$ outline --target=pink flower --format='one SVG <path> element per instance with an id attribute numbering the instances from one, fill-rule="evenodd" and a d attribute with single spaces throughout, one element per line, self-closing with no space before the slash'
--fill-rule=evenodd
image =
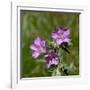
<path id="1" fill-rule="evenodd" d="M 56 65 L 60 62 L 58 62 L 58 57 L 57 53 L 53 50 L 50 50 L 48 54 L 46 56 L 45 54 L 45 59 L 47 62 L 47 66 L 49 69 L 51 65 Z"/>
<path id="2" fill-rule="evenodd" d="M 36 37 L 33 44 L 29 47 L 33 50 L 32 57 L 37 58 L 41 53 L 45 53 L 46 51 L 45 42 L 46 44 L 45 40 L 42 40 L 38 37 Z"/>
<path id="3" fill-rule="evenodd" d="M 59 27 L 57 27 L 55 32 L 52 33 L 52 37 L 54 41 L 55 41 L 57 45 L 61 45 L 63 43 L 69 43 L 70 41 L 70 37 L 69 39 L 70 34 L 70 30 L 65 28 Z"/>

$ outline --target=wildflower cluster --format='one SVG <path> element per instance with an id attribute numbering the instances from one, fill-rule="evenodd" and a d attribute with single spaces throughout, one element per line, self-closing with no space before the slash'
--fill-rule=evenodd
<path id="1" fill-rule="evenodd" d="M 67 52 L 68 53 L 70 53 L 68 49 L 67 50 L 67 46 L 71 43 L 70 34 L 70 29 L 66 28 L 61 28 L 63 27 L 57 26 L 55 31 L 51 33 L 52 41 L 49 41 L 49 44 L 46 40 L 42 40 L 40 37 L 36 37 L 34 41 L 30 46 L 31 49 L 33 50 L 32 55 L 33 58 L 38 58 L 39 55 L 43 54 L 44 56 L 43 57 L 46 62 L 46 65 L 48 69 L 52 68 L 52 66 L 55 67 L 53 71 L 54 74 L 55 72 L 55 75 L 58 75 L 58 72 L 60 73 L 59 75 L 61 75 L 60 71 L 60 70 L 57 69 L 65 70 L 65 68 L 63 64 L 61 64 L 62 56 L 63 56 L 61 51 L 63 50 Z M 49 49 L 51 43 L 52 45 L 51 49 L 50 47 Z M 64 71 L 66 75 L 67 74 L 68 76 L 67 72 Z"/>

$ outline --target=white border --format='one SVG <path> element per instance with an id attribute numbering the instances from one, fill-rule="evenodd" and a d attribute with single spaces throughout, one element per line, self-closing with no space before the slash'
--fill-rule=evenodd
<path id="1" fill-rule="evenodd" d="M 32 87 L 36 86 L 34 87 L 49 86 L 58 86 L 62 85 L 79 84 L 85 84 L 87 81 L 87 65 L 86 61 L 87 59 L 86 52 L 85 54 L 86 48 L 84 47 L 88 47 L 85 45 L 87 44 L 86 31 L 85 31 L 87 26 L 86 21 L 87 14 L 87 10 L 86 7 L 82 6 L 78 6 L 64 5 L 58 5 L 60 4 L 56 5 L 52 4 L 47 5 L 47 3 L 45 6 L 45 3 L 39 4 L 40 3 L 35 4 L 37 3 L 28 3 L 15 2 L 11 3 L 11 15 L 12 17 L 11 22 L 12 36 L 11 34 L 12 41 L 11 39 L 12 48 L 11 53 L 12 51 L 11 69 L 12 70 L 11 81 L 11 86 L 12 88 L 23 87 Z M 79 31 L 80 35 L 80 76 L 72 76 L 64 77 L 66 76 L 57 77 L 51 78 L 53 77 L 39 78 L 32 78 L 28 79 L 30 78 L 24 79 L 26 78 L 20 79 L 20 11 L 21 9 L 26 10 L 44 11 L 65 12 L 70 12 L 81 13 L 80 16 L 80 33 Z"/>

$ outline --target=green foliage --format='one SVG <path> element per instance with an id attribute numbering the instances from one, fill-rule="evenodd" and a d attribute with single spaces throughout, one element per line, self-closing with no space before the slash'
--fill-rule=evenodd
<path id="1" fill-rule="evenodd" d="M 55 70 L 52 75 L 63 75 L 63 76 L 68 74 L 69 75 L 79 75 L 79 14 L 74 13 L 70 13 L 50 12 L 43 12 L 25 11 L 21 11 L 21 15 L 20 13 L 21 19 L 20 18 L 21 22 L 21 77 L 46 77 L 51 75 L 51 73 L 48 69 L 47 71 L 46 62 L 43 61 L 45 60 L 39 60 L 32 58 L 32 52 L 30 48 L 29 48 L 33 41 L 36 36 L 40 36 L 41 38 L 49 40 L 47 41 L 52 47 L 56 47 L 54 43 L 52 42 L 48 42 L 48 41 L 51 40 L 50 34 L 51 36 L 51 32 L 55 31 L 57 25 L 59 25 L 65 27 L 69 27 L 70 29 L 71 34 L 72 44 L 69 48 L 69 50 L 70 54 L 69 54 L 63 50 L 62 52 L 63 56 L 63 60 L 61 61 L 63 65 L 64 66 L 60 68 Z M 61 70 L 62 68 L 62 72 L 57 71 L 60 70 Z M 68 51 L 65 47 L 63 48 Z M 40 58 L 43 56 L 38 57 Z"/>

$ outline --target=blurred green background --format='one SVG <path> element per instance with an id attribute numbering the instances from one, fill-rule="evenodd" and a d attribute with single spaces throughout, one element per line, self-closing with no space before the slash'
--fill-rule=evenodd
<path id="1" fill-rule="evenodd" d="M 63 61 L 62 61 L 63 63 L 68 65 L 71 69 L 71 72 L 70 70 L 69 75 L 79 75 L 79 13 L 73 13 L 57 12 L 47 12 L 33 11 L 21 10 L 20 12 L 20 16 L 21 32 L 21 66 L 20 64 L 21 72 L 21 78 L 30 77 L 45 77 L 50 76 L 50 71 L 49 73 L 46 67 L 46 64 L 43 59 L 42 62 L 38 62 L 38 60 L 31 57 L 32 53 L 32 52 L 30 48 L 29 48 L 36 36 L 40 36 L 41 38 L 51 40 L 51 32 L 55 31 L 56 27 L 56 26 L 60 25 L 61 26 L 70 28 L 70 30 L 71 34 L 70 34 L 72 41 L 72 45 L 70 46 L 70 50 L 71 54 L 70 55 L 65 52 L 64 51 L 63 57 Z"/>

